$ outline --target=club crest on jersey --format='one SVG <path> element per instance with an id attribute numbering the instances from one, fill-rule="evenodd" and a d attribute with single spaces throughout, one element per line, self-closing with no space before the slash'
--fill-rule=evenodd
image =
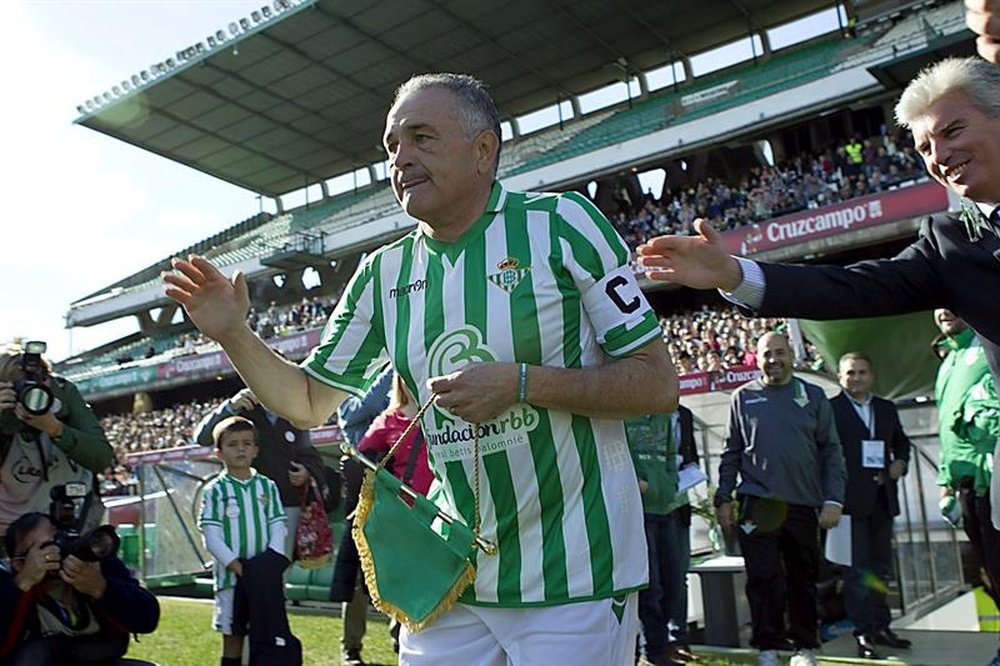
<path id="1" fill-rule="evenodd" d="M 487 279 L 495 285 L 507 293 L 511 293 L 531 270 L 530 266 L 524 267 L 519 267 L 519 259 L 508 256 L 497 264 L 498 272 L 487 275 Z"/>

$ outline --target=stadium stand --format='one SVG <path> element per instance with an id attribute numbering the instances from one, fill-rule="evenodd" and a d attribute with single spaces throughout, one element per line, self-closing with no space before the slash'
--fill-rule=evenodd
<path id="1" fill-rule="evenodd" d="M 753 229 L 783 215 L 835 207 L 896 188 L 926 192 L 926 181 L 906 136 L 892 131 L 891 102 L 905 76 L 921 63 L 959 49 L 963 31 L 961 2 L 893 2 L 891 11 L 869 11 L 859 23 L 681 82 L 504 142 L 500 176 L 528 189 L 572 189 L 590 194 L 632 246 L 659 232 L 688 232 L 695 215 L 706 215 L 722 230 Z M 248 322 L 266 340 L 289 343 L 289 357 L 300 358 L 315 341 L 358 257 L 384 240 L 386 227 L 399 234 L 409 228 L 385 180 L 377 181 L 297 208 L 255 216 L 178 253 L 201 252 L 221 266 L 247 271 L 254 303 Z M 102 480 L 107 493 L 134 493 L 137 479 L 127 456 L 160 450 L 186 456 L 192 424 L 224 394 L 219 382 L 235 381 L 219 348 L 184 323 L 148 327 L 115 343 L 78 355 L 59 369 L 84 385 L 104 418 L 117 458 Z M 788 330 L 800 344 L 799 369 L 826 372 L 829 360 L 807 339 L 798 339 L 792 321 L 747 318 L 707 296 L 678 291 L 654 291 L 655 285 L 642 283 L 659 311 L 665 339 L 680 376 L 710 379 L 687 384 L 685 403 L 695 408 L 706 470 L 717 463 L 726 397 L 716 389 L 730 389 L 753 375 L 755 340 L 766 331 Z M 701 35 L 698 48 L 667 54 L 659 43 L 657 58 L 644 60 L 621 45 L 627 66 L 610 65 L 567 94 L 572 82 L 552 64 L 530 105 L 508 87 L 533 75 L 497 75 L 495 92 L 503 110 L 515 117 L 664 65 L 742 36 L 743 26 L 732 35 Z M 880 229 L 843 229 L 833 241 L 791 243 L 781 259 L 840 262 L 888 254 L 913 236 L 923 213 L 944 210 L 946 203 L 894 218 Z M 159 272 L 168 265 L 166 259 L 71 305 L 70 323 L 86 324 L 121 316 L 140 315 L 165 304 L 159 292 Z M 914 528 L 899 537 L 901 607 L 910 609 L 951 587 L 946 539 L 917 543 Z M 274 285 L 307 265 L 274 269 L 265 260 L 307 236 L 322 239 L 321 260 L 307 266 L 326 273 L 315 291 Z M 661 142 L 664 131 L 740 111 L 754 103 L 768 103 L 768 120 L 724 131 L 699 125 L 676 146 Z M 851 73 L 860 83 L 812 106 L 789 102 L 787 93 L 826 86 Z M 322 599 L 330 572 L 296 570 L 291 580 L 296 600 Z M 321 175 L 326 179 L 349 174 L 368 159 L 370 173 L 380 173 L 380 155 L 370 151 L 331 158 L 337 165 Z M 763 3 L 784 22 L 830 3 Z M 97 113 L 80 123 L 147 148 L 140 133 L 103 127 Z M 277 199 L 290 191 L 289 178 L 274 177 L 254 190 Z M 865 160 L 856 170 L 845 162 L 844 145 L 862 138 Z M 204 170 L 248 188 L 251 178 L 246 172 L 200 165 Z M 156 410 L 133 414 L 126 402 L 139 391 L 151 393 Z M 282 27 L 290 45 L 306 28 L 304 15 L 290 15 Z M 638 174 L 659 169 L 666 173 L 660 191 L 645 191 Z M 642 148 L 622 149 L 617 162 L 598 163 L 590 157 L 647 138 Z M 316 26 L 336 14 L 336 3 L 319 0 L 313 20 Z M 734 3 L 708 3 L 699 14 L 735 12 Z M 696 520 L 696 548 L 708 548 L 707 527 Z M 454 59 L 431 59 L 427 69 L 459 69 Z M 374 86 L 367 92 L 383 104 L 392 85 Z M 367 130 L 367 149 L 377 142 L 378 122 L 368 122 Z M 245 38 L 248 50 L 272 28 L 264 27 Z M 171 74 L 151 86 L 172 93 Z M 396 83 L 387 64 L 377 77 Z M 849 2 L 860 13 L 877 3 Z M 661 16 L 656 27 L 677 38 Z M 781 21 L 761 18 L 759 32 Z M 919 479 L 908 502 L 919 501 Z M 256 136 L 237 137 L 250 149 Z M 232 73 L 252 80 L 252 68 Z M 735 22 L 746 27 L 746 17 L 737 12 Z M 763 155 L 763 143 L 773 149 L 773 158 Z M 195 123 L 178 110 L 179 123 Z M 926 411 L 911 420 L 927 424 Z M 313 136 L 315 147 L 328 145 Z"/>
<path id="2" fill-rule="evenodd" d="M 574 136 L 572 141 L 563 141 L 538 156 L 510 169 L 503 175 L 509 177 L 667 127 L 732 108 L 767 95 L 776 90 L 786 89 L 828 74 L 844 54 L 859 47 L 838 36 L 773 54 L 770 59 L 747 63 L 712 74 L 681 90 L 670 90 L 638 102 Z M 729 83 L 726 94 L 700 104 L 685 104 L 685 98 L 696 98 L 698 94 Z"/>

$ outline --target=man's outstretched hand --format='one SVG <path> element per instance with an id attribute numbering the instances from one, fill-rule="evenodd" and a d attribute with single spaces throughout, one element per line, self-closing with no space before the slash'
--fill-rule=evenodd
<path id="1" fill-rule="evenodd" d="M 250 304 L 245 276 L 238 270 L 230 280 L 207 260 L 200 255 L 189 255 L 187 260 L 175 258 L 171 261 L 174 272 L 162 274 L 165 285 L 165 295 L 183 306 L 189 317 L 202 333 L 217 341 L 222 342 L 245 326 Z"/>
<path id="2" fill-rule="evenodd" d="M 978 35 L 976 42 L 978 51 L 981 57 L 993 63 L 1000 63 L 1000 0 L 965 0 L 967 27 Z"/>
<path id="3" fill-rule="evenodd" d="M 661 236 L 650 239 L 638 248 L 639 259 L 647 278 L 675 283 L 699 289 L 721 288 L 725 291 L 733 291 L 742 280 L 742 272 L 738 262 L 730 254 L 721 236 L 707 220 L 699 219 L 695 221 L 696 236 Z"/>

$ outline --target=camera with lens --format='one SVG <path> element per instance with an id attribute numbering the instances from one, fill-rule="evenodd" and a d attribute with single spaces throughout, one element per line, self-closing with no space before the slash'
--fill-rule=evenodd
<path id="1" fill-rule="evenodd" d="M 97 561 L 116 554 L 121 541 L 112 525 L 103 525 L 81 534 L 82 524 L 94 496 L 89 490 L 87 484 L 78 482 L 61 484 L 52 487 L 50 491 L 50 517 L 57 529 L 52 541 L 59 548 L 61 560 L 65 560 L 67 556 L 73 555 L 84 561 Z"/>
<path id="2" fill-rule="evenodd" d="M 25 343 L 21 358 L 22 377 L 14 382 L 13 387 L 17 397 L 17 402 L 30 414 L 36 416 L 47 413 L 52 407 L 54 402 L 53 392 L 45 382 L 47 371 L 41 355 L 47 350 L 47 344 L 42 341 L 30 341 Z"/>

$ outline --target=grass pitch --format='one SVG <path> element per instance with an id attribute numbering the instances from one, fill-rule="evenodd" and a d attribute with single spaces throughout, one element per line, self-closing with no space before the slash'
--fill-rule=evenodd
<path id="1" fill-rule="evenodd" d="M 153 661 L 162 666 L 213 666 L 220 662 L 222 641 L 221 635 L 212 628 L 212 600 L 193 600 L 160 596 L 161 618 L 158 629 L 153 634 L 140 636 L 138 644 L 133 640 L 127 656 Z M 342 633 L 342 622 L 339 617 L 289 607 L 288 614 L 292 631 L 303 644 L 303 666 L 330 666 L 340 664 L 340 640 Z M 388 622 L 381 618 L 369 617 L 364 644 L 363 656 L 367 664 L 389 666 L 397 662 L 388 631 Z"/>

